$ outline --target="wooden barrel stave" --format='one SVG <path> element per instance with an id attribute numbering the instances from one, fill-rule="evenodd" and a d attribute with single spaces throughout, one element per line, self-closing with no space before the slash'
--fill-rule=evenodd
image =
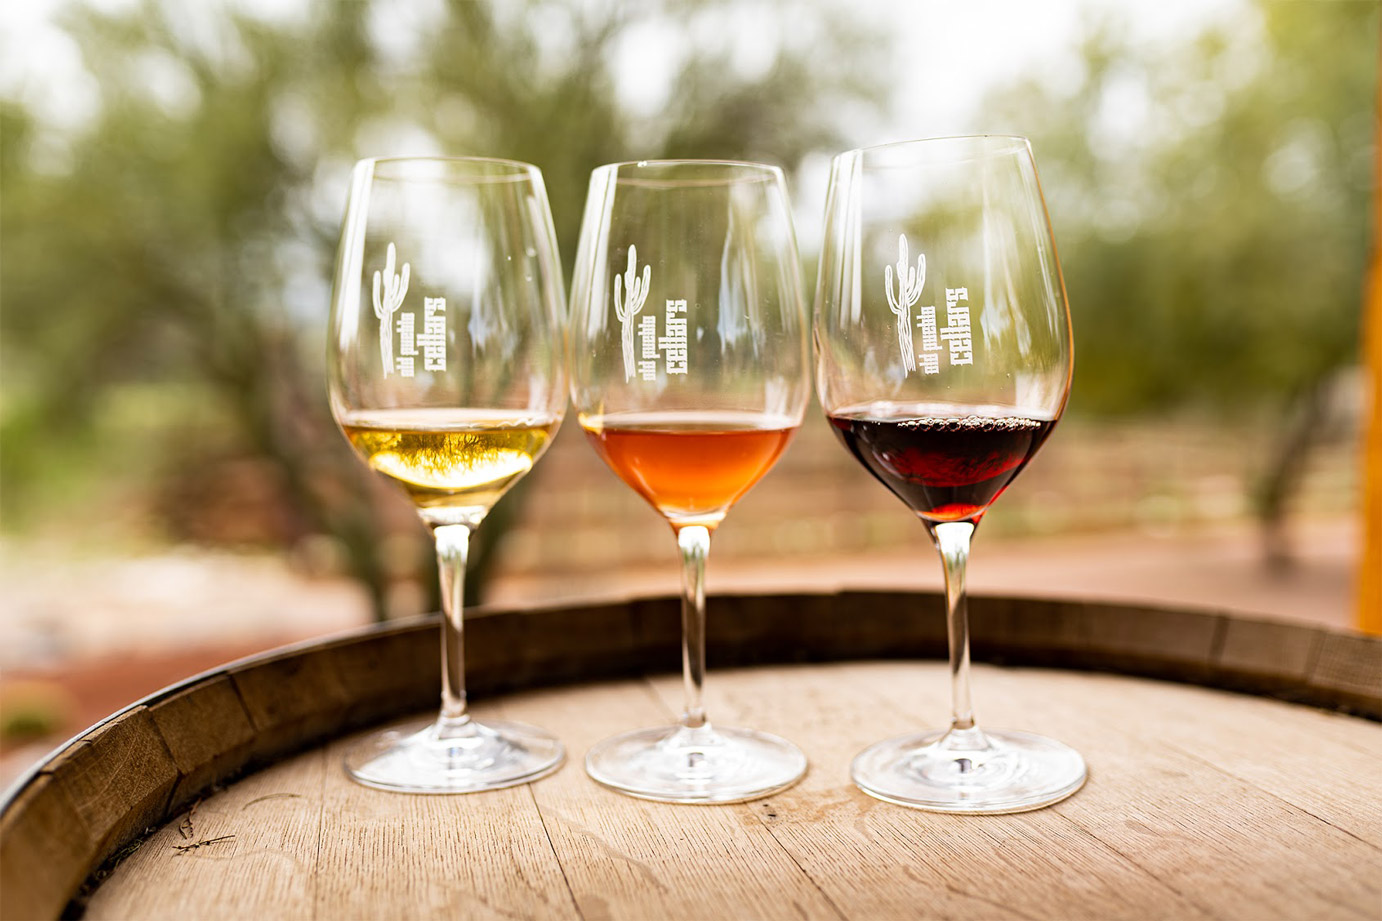
<path id="1" fill-rule="evenodd" d="M 84 733 L 12 790 L 0 815 L 0 912 L 6 918 L 56 916 L 83 878 L 151 826 L 162 824 L 214 784 L 350 730 L 436 704 L 439 673 L 434 617 L 297 647 L 235 663 L 150 697 Z M 1225 614 L 1085 602 L 981 597 L 970 599 L 975 659 L 1001 663 L 1115 671 L 1262 693 L 1382 719 L 1382 640 L 1287 624 L 1245 620 Z M 477 697 L 530 687 L 639 674 L 676 667 L 680 638 L 678 599 L 657 598 L 576 608 L 479 613 L 466 623 L 468 688 Z M 734 596 L 712 598 L 706 638 L 713 667 L 770 663 L 944 656 L 945 638 L 940 598 L 932 593 L 848 592 L 832 595 Z"/>

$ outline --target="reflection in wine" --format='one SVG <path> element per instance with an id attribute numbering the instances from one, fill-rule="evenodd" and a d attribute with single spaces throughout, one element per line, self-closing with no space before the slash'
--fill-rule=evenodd
<path id="1" fill-rule="evenodd" d="M 425 519 L 431 509 L 468 509 L 483 516 L 520 477 L 527 473 L 546 448 L 560 423 L 560 418 L 525 418 L 502 412 L 472 410 L 405 411 L 357 413 L 341 424 L 350 442 L 372 468 L 402 485 Z"/>

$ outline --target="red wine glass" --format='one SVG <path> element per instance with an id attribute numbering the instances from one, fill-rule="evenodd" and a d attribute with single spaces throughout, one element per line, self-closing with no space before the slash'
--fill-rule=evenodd
<path id="1" fill-rule="evenodd" d="M 949 729 L 904 735 L 877 743 L 856 756 L 850 773 L 860 789 L 883 800 L 934 811 L 980 814 L 1027 811 L 1061 800 L 1082 786 L 1087 773 L 1081 755 L 1057 741 L 1022 731 L 980 730 L 971 706 L 965 575 L 972 534 L 985 512 L 1040 449 L 1065 407 L 1072 373 L 1072 342 L 1068 307 L 1052 234 L 1029 143 L 1024 138 L 987 136 L 912 141 L 846 152 L 833 160 L 815 311 L 818 393 L 833 429 L 850 453 L 920 518 L 940 553 L 945 573 L 953 712 Z"/>

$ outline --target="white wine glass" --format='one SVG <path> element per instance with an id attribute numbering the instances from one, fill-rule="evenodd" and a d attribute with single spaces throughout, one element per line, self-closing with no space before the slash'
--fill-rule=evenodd
<path id="1" fill-rule="evenodd" d="M 587 754 L 586 770 L 598 783 L 627 794 L 657 801 L 699 803 L 736 802 L 767 795 L 797 782 L 806 769 L 806 758 L 794 744 L 763 731 L 712 726 L 703 708 L 705 598 L 703 580 L 710 539 L 731 506 L 773 466 L 800 423 L 809 395 L 808 345 L 795 239 L 784 180 L 777 167 L 751 163 L 682 160 L 611 164 L 592 173 L 582 229 L 572 297 L 572 394 L 582 427 L 600 457 L 671 525 L 682 555 L 684 711 L 677 725 L 629 732 L 601 742 Z"/>
<path id="2" fill-rule="evenodd" d="M 562 420 L 566 399 L 562 277 L 542 175 L 537 168 L 520 162 L 474 158 L 397 158 L 364 160 L 355 166 L 339 248 L 328 343 L 329 389 L 332 412 L 355 451 L 374 470 L 401 486 L 434 538 L 442 586 L 441 713 L 429 722 L 376 734 L 346 752 L 345 767 L 353 779 L 372 787 L 409 792 L 462 793 L 494 789 L 530 781 L 555 770 L 564 760 L 564 746 L 548 732 L 516 723 L 478 722 L 468 714 L 464 679 L 463 594 L 469 539 L 494 504 L 542 455 Z"/>
<path id="3" fill-rule="evenodd" d="M 920 517 L 941 555 L 945 576 L 953 711 L 950 728 L 881 741 L 856 756 L 851 777 L 864 791 L 880 799 L 929 810 L 962 813 L 1007 813 L 1037 808 L 1064 799 L 1083 785 L 1087 769 L 1078 753 L 1051 739 L 1025 732 L 980 730 L 971 707 L 965 577 L 971 537 L 983 514 L 1043 445 L 1066 404 L 1072 371 L 1071 325 L 1055 244 L 1029 143 L 1024 138 L 988 136 L 905 142 L 843 153 L 833 160 L 815 312 L 818 395 L 836 434 L 858 462 Z"/>

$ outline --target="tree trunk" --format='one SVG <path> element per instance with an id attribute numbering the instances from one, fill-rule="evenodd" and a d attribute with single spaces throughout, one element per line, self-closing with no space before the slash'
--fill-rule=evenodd
<path id="1" fill-rule="evenodd" d="M 1260 533 L 1265 565 L 1271 573 L 1284 573 L 1294 568 L 1295 560 L 1289 536 L 1289 516 L 1291 501 L 1298 492 L 1306 469 L 1310 451 L 1319 440 L 1325 427 L 1331 391 L 1329 377 L 1321 376 L 1303 387 L 1290 402 L 1287 415 L 1289 420 L 1268 460 L 1268 465 L 1259 477 L 1255 494 L 1255 508 L 1261 529 Z"/>

